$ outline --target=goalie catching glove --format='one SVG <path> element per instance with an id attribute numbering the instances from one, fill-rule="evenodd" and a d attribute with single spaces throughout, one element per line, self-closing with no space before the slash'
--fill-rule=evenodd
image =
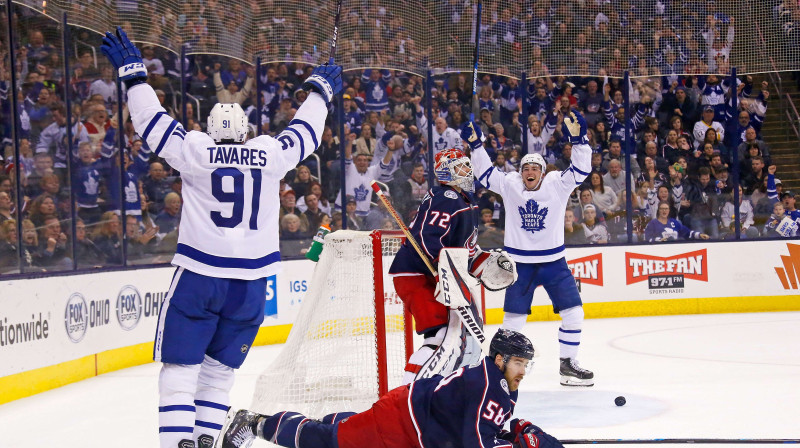
<path id="1" fill-rule="evenodd" d="M 325 100 L 327 104 L 331 103 L 336 94 L 342 90 L 342 67 L 335 64 L 324 64 L 315 68 L 310 76 L 305 81 L 302 85 L 302 88 L 307 91 L 314 91 L 320 94 Z"/>
<path id="2" fill-rule="evenodd" d="M 497 291 L 505 289 L 512 285 L 517 279 L 517 275 L 516 264 L 504 250 L 499 249 L 495 249 L 490 251 L 480 251 L 473 259 L 471 263 L 470 274 L 481 282 L 485 288 L 491 291 Z"/>

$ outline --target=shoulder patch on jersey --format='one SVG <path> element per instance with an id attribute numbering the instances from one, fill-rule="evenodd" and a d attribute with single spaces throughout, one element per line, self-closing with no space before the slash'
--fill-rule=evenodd
<path id="1" fill-rule="evenodd" d="M 452 199 L 458 199 L 458 195 L 455 191 L 449 190 L 447 190 L 444 194 L 445 197 Z"/>
<path id="2" fill-rule="evenodd" d="M 508 394 L 510 395 L 510 392 L 508 384 L 506 380 L 507 379 L 501 379 L 500 384 L 501 388 Z"/>

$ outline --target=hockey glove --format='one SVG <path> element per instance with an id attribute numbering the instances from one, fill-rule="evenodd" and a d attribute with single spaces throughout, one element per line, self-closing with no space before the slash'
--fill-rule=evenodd
<path id="1" fill-rule="evenodd" d="M 461 136 L 462 140 L 468 143 L 472 150 L 474 150 L 481 146 L 485 140 L 485 138 L 479 125 L 477 125 L 474 121 L 472 122 L 465 123 L 461 129 Z"/>
<path id="2" fill-rule="evenodd" d="M 510 287 L 517 279 L 517 275 L 516 264 L 504 250 L 499 249 L 495 249 L 490 251 L 480 251 L 471 261 L 470 274 L 481 282 L 485 288 L 491 291 L 497 291 Z"/>
<path id="3" fill-rule="evenodd" d="M 330 104 L 336 94 L 342 90 L 342 67 L 335 64 L 324 64 L 315 68 L 312 73 L 305 81 L 302 86 L 304 90 L 317 92 L 324 98 L 327 104 Z"/>
<path id="4" fill-rule="evenodd" d="M 582 115 L 578 110 L 573 108 L 569 114 L 564 117 L 562 127 L 562 134 L 567 137 L 568 141 L 573 144 L 583 144 L 588 143 L 587 132 L 587 124 L 584 117 Z"/>
<path id="5" fill-rule="evenodd" d="M 517 419 L 513 419 L 510 424 L 511 432 L 516 435 L 514 446 L 520 448 L 563 448 L 563 445 L 554 437 L 544 432 L 537 426 L 525 420 Z"/>
<path id="6" fill-rule="evenodd" d="M 147 71 L 142 59 L 141 53 L 137 47 L 129 40 L 125 32 L 118 26 L 115 35 L 107 31 L 100 48 L 101 52 L 106 56 L 118 72 L 119 77 L 125 84 L 127 88 L 147 81 Z"/>

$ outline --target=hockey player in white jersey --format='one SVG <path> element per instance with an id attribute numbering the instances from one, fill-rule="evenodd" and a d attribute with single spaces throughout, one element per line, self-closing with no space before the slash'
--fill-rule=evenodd
<path id="1" fill-rule="evenodd" d="M 161 306 L 154 345 L 154 360 L 163 363 L 159 379 L 159 434 L 161 448 L 211 448 L 219 434 L 229 406 L 229 393 L 234 381 L 234 369 L 240 367 L 253 342 L 263 317 L 266 277 L 278 271 L 280 258 L 278 238 L 279 179 L 317 148 L 327 113 L 327 104 L 341 88 L 341 67 L 333 64 L 317 67 L 303 85 L 310 94 L 284 132 L 276 137 L 262 136 L 247 141 L 248 125 L 246 116 L 238 104 L 215 104 L 208 117 L 208 134 L 196 131 L 187 132 L 162 109 L 153 89 L 147 83 L 147 72 L 140 53 L 118 26 L 116 34 L 106 33 L 101 50 L 114 65 L 127 88 L 129 109 L 135 129 L 153 152 L 182 173 L 184 202 L 176 253 L 172 263 L 177 267 L 167 296 Z"/>
<path id="2" fill-rule="evenodd" d="M 519 279 L 505 291 L 504 320 L 501 328 L 521 331 L 530 313 L 534 290 L 540 285 L 545 288 L 553 304 L 554 312 L 560 314 L 562 322 L 559 332 L 561 384 L 567 386 L 593 386 L 593 373 L 580 367 L 576 360 L 584 315 L 581 298 L 573 277 L 565 259 L 564 242 L 564 216 L 570 194 L 588 175 L 591 168 L 591 149 L 588 143 L 586 121 L 579 111 L 574 109 L 563 119 L 562 132 L 572 145 L 571 165 L 564 171 L 553 171 L 546 175 L 546 163 L 540 154 L 527 154 L 521 159 L 519 172 L 505 173 L 495 169 L 482 143 L 483 137 L 479 126 L 472 121 L 462 128 L 462 139 L 472 147 L 472 162 L 481 183 L 490 190 L 501 195 L 506 208 L 504 249 L 516 263 Z"/>

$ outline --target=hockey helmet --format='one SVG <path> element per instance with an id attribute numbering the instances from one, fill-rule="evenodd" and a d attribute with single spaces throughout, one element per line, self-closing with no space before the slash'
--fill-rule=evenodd
<path id="1" fill-rule="evenodd" d="M 443 184 L 459 187 L 463 190 L 470 192 L 474 192 L 474 175 L 470 160 L 462 150 L 454 148 L 444 150 L 436 155 L 434 170 L 435 175 L 438 181 Z"/>
<path id="2" fill-rule="evenodd" d="M 494 359 L 499 354 L 503 356 L 503 362 L 506 363 L 512 356 L 521 358 L 532 361 L 534 354 L 534 348 L 530 340 L 522 333 L 506 329 L 499 329 L 491 340 L 489 352 L 491 358 Z M 529 362 L 529 370 L 533 363 Z"/>
<path id="3" fill-rule="evenodd" d="M 207 129 L 208 133 L 215 142 L 219 143 L 225 141 L 230 141 L 238 143 L 242 143 L 246 140 L 249 129 L 248 121 L 245 112 L 238 103 L 217 103 L 209 113 L 207 121 Z"/>
<path id="4" fill-rule="evenodd" d="M 542 156 L 536 152 L 532 154 L 525 154 L 520 161 L 519 168 L 519 172 L 522 173 L 523 167 L 527 164 L 534 164 L 539 165 L 543 174 L 546 170 L 546 163 Z"/>

